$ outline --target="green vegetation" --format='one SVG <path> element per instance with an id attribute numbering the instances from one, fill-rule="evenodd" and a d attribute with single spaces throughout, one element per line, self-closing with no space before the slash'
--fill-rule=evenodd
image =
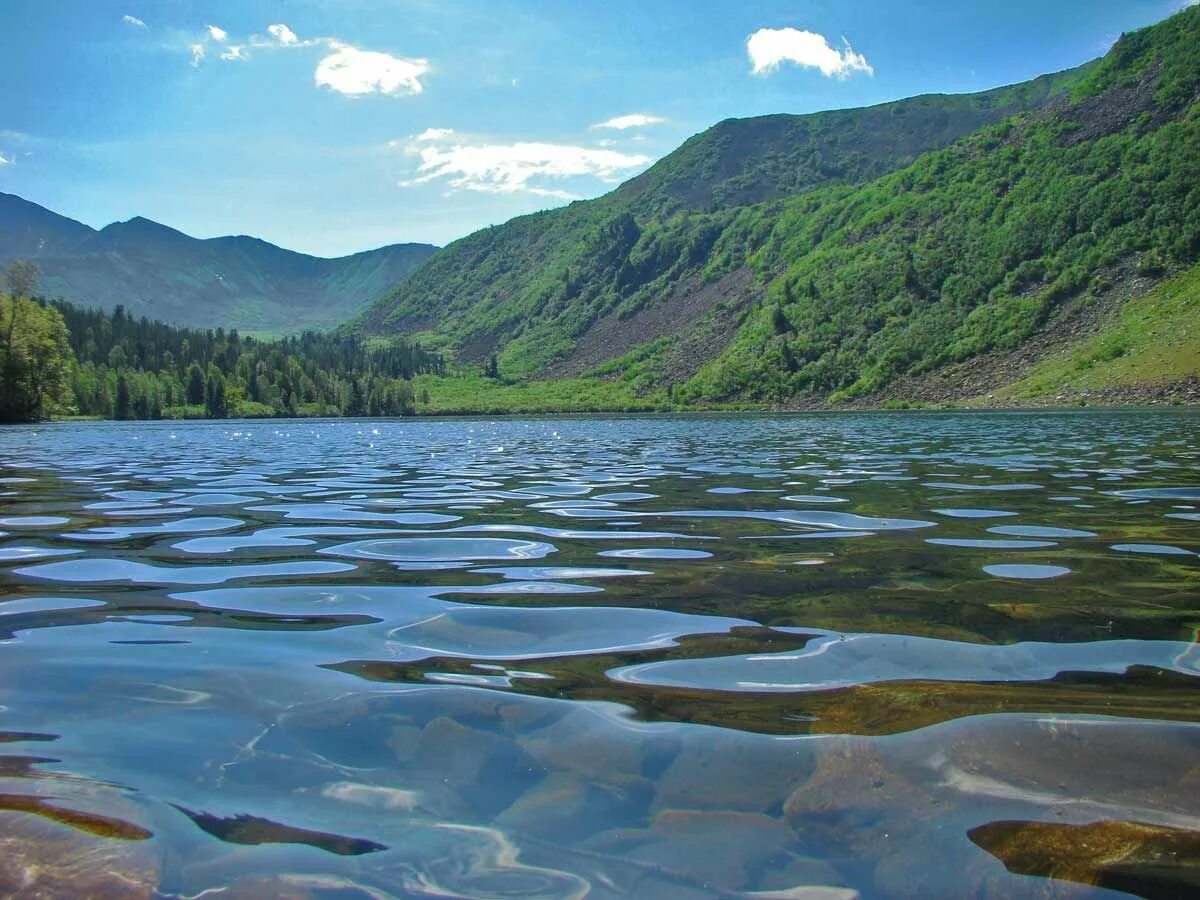
<path id="1" fill-rule="evenodd" d="M 67 381 L 69 390 L 60 412 L 120 419 L 261 417 L 278 416 L 397 416 L 415 412 L 415 397 L 410 380 L 417 374 L 441 371 L 441 358 L 398 340 L 370 345 L 351 335 L 305 333 L 301 336 L 268 342 L 240 336 L 237 331 L 189 329 L 131 317 L 119 305 L 113 313 L 81 309 L 60 301 L 45 310 L 65 323 L 73 356 Z"/>
<path id="2" fill-rule="evenodd" d="M 298 337 L 266 342 L 221 329 L 200 331 L 132 317 L 120 306 L 112 313 L 31 299 L 37 280 L 37 268 L 29 261 L 18 261 L 8 267 L 9 294 L 0 295 L 0 422 L 36 421 L 47 416 L 130 419 L 302 416 L 393 416 L 414 414 L 417 400 L 411 381 L 415 376 L 443 371 L 442 358 L 400 340 L 366 342 L 352 335 L 304 333 Z"/>
<path id="3" fill-rule="evenodd" d="M 1123 72 L 1118 86 L 1096 91 L 1114 80 L 1115 62 L 1106 60 L 1081 87 L 1081 98 L 1064 107 L 988 127 L 953 147 L 927 155 L 908 168 L 859 188 L 817 192 L 790 202 L 764 226 L 761 207 L 741 212 L 740 232 L 766 231 L 758 246 L 717 244 L 714 254 L 753 255 L 752 264 L 763 274 L 784 270 L 771 286 L 769 303 L 748 318 L 733 345 L 689 386 L 693 396 L 717 398 L 747 392 L 765 398 L 808 392 L 832 395 L 833 400 L 871 393 L 902 373 L 919 373 L 996 348 L 1015 347 L 1041 327 L 1064 301 L 1101 284 L 1101 273 L 1132 257 L 1147 271 L 1190 265 L 1200 256 L 1200 27 L 1200 10 L 1191 10 L 1146 34 L 1124 39 L 1172 55 L 1169 67 L 1154 53 L 1135 53 L 1138 69 Z M 779 334 L 770 304 L 778 303 L 788 328 Z M 1184 106 L 1161 106 L 1185 94 L 1192 100 Z M 1120 42 L 1112 53 L 1117 61 L 1129 56 Z M 1168 71 L 1177 81 L 1166 87 Z"/>
<path id="4" fill-rule="evenodd" d="M 610 195 L 481 231 L 442 250 L 357 323 L 366 334 L 405 333 L 450 355 L 465 370 L 494 355 L 507 378 L 531 376 L 553 363 L 557 371 L 616 379 L 609 389 L 652 403 L 672 384 L 674 403 L 841 401 L 870 396 L 901 375 L 918 375 L 990 350 L 1016 347 L 1052 322 L 1065 303 L 1104 291 L 1111 273 L 1131 265 L 1155 277 L 1191 267 L 1200 255 L 1200 8 L 1189 8 L 1155 27 L 1122 38 L 1104 60 L 1081 69 L 977 97 L 931 97 L 866 110 L 721 123 Z M 597 322 L 629 336 L 584 354 Z M 666 308 L 657 330 L 644 328 L 644 311 Z M 698 301 L 741 272 L 738 288 Z M 704 367 L 680 365 L 678 356 L 699 354 Z"/>
<path id="5" fill-rule="evenodd" d="M 725 121 L 691 140 L 640 176 L 603 198 L 512 220 L 459 240 L 434 256 L 366 314 L 357 326 L 368 333 L 403 333 L 430 346 L 452 351 L 462 363 L 476 363 L 497 351 L 501 370 L 513 376 L 535 373 L 552 360 L 566 355 L 593 323 L 607 315 L 627 316 L 669 294 L 677 284 L 707 267 L 715 243 L 737 225 L 733 214 L 745 203 L 769 201 L 828 185 L 860 183 L 908 164 L 922 154 L 1022 110 L 1033 109 L 1077 86 L 1087 69 L 977 95 L 922 97 L 867 109 Z"/>
<path id="6" fill-rule="evenodd" d="M 9 267 L 7 278 L 10 294 L 0 294 L 0 422 L 35 421 L 62 402 L 67 392 L 66 378 L 71 356 L 65 324 L 58 312 L 29 299 L 36 281 L 36 271 L 27 263 L 15 263 Z"/>
<path id="7" fill-rule="evenodd" d="M 417 412 L 423 414 L 525 414 L 620 411 L 629 412 L 666 411 L 674 408 L 665 391 L 639 396 L 625 384 L 597 379 L 567 379 L 506 381 L 465 374 L 457 376 L 422 375 L 414 379 L 413 386 L 418 397 Z"/>
<path id="8" fill-rule="evenodd" d="M 1022 379 L 996 392 L 997 397 L 1016 401 L 1052 399 L 1064 391 L 1094 391 L 1109 388 L 1175 382 L 1200 372 L 1200 265 L 1186 273 L 1161 284 L 1147 295 L 1128 302 L 1100 333 L 1034 366 Z"/>

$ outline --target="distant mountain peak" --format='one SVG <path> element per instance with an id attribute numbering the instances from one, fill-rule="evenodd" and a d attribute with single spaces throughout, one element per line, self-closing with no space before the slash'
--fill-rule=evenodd
<path id="1" fill-rule="evenodd" d="M 181 231 L 139 215 L 123 221 L 114 222 L 99 230 L 101 234 L 111 234 L 115 233 L 130 234 L 154 234 L 175 236 L 191 240 L 195 240 Z"/>
<path id="2" fill-rule="evenodd" d="M 184 325 L 279 333 L 336 326 L 360 313 L 364 307 L 398 283 L 437 249 L 431 245 L 394 245 L 330 260 L 284 249 L 256 236 L 240 235 L 200 240 L 140 214 L 95 230 L 14 195 L 0 193 L 0 267 L 12 259 L 30 258 L 42 269 L 42 287 L 47 295 L 110 309 L 121 303 L 133 314 Z"/>
<path id="3" fill-rule="evenodd" d="M 77 245 L 94 235 L 95 231 L 85 224 L 53 212 L 37 204 L 16 195 L 0 192 L 0 260 L 38 256 L 48 253 L 56 253 Z"/>

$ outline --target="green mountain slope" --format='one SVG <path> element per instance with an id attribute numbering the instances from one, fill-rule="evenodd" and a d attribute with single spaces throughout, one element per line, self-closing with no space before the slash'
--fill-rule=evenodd
<path id="1" fill-rule="evenodd" d="M 358 326 L 375 333 L 413 332 L 471 362 L 496 351 L 502 374 L 600 375 L 647 397 L 671 384 L 675 398 L 695 402 L 846 400 L 872 395 L 888 385 L 990 351 L 1018 346 L 1054 323 L 1062 310 L 1104 296 L 1124 271 L 1157 279 L 1200 258 L 1200 8 L 1191 8 L 1152 28 L 1123 37 L 1104 59 L 1080 70 L 974 98 L 924 98 L 873 110 L 725 123 L 692 140 L 640 177 L 602 199 L 512 221 L 451 244 L 364 316 Z"/>
<path id="2" fill-rule="evenodd" d="M 241 236 L 199 240 L 141 217 L 96 230 L 10 194 L 0 194 L 0 266 L 18 257 L 34 260 L 42 272 L 41 286 L 44 294 L 111 310 L 121 303 L 133 314 L 196 327 L 220 327 L 263 332 L 289 332 L 335 326 L 360 313 L 362 309 L 408 275 L 437 249 L 423 244 L 395 245 L 336 259 L 323 259 L 289 251 L 255 238 Z"/>
<path id="3" fill-rule="evenodd" d="M 1164 395 L 1169 399 L 1200 400 L 1200 265 L 1174 278 L 1164 281 L 1146 295 L 1130 300 L 1104 322 L 1099 332 L 1053 353 L 1030 367 L 1020 379 L 994 392 L 991 398 L 1021 404 L 1047 402 L 1103 400 L 1112 395 L 1119 399 L 1145 392 L 1147 397 Z"/>
<path id="4" fill-rule="evenodd" d="M 845 398 L 877 390 L 899 375 L 919 373 L 993 349 L 1016 346 L 1048 324 L 1066 301 L 1106 291 L 1111 273 L 1130 263 L 1150 274 L 1196 262 L 1200 246 L 1200 9 L 1191 9 L 1156 27 L 1124 38 L 1065 102 L 980 131 L 950 148 L 926 155 L 908 168 L 854 189 L 819 192 L 787 202 L 780 211 L 742 210 L 714 255 L 745 258 L 770 283 L 768 302 L 748 315 L 731 346 L 689 385 L 694 396 L 717 398 L 740 392 L 771 399 L 810 391 Z M 746 233 L 763 235 L 752 242 L 738 237 Z"/>
<path id="5" fill-rule="evenodd" d="M 475 233 L 448 246 L 366 314 L 360 326 L 372 333 L 421 333 L 426 341 L 457 352 L 462 360 L 478 360 L 499 349 L 504 372 L 527 374 L 566 354 L 595 322 L 610 314 L 626 315 L 654 300 L 703 262 L 736 208 L 829 185 L 861 183 L 911 163 L 918 156 L 1022 110 L 1036 109 L 1080 82 L 1087 70 L 1074 71 L 976 95 L 921 97 L 867 109 L 725 121 L 695 137 L 647 171 L 603 198 L 528 216 Z"/>

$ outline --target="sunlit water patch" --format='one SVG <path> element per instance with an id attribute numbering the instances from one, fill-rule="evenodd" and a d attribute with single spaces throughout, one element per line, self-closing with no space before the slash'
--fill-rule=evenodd
<path id="1" fill-rule="evenodd" d="M 554 546 L 543 542 L 510 540 L 497 538 L 478 538 L 456 537 L 444 538 L 416 537 L 410 538 L 365 541 L 335 546 L 321 551 L 328 554 L 361 559 L 406 562 L 448 562 L 488 560 L 527 560 L 540 559 L 557 551 Z"/>
<path id="2" fill-rule="evenodd" d="M 1039 681 L 1051 679 L 1065 672 L 1098 672 L 1121 673 L 1133 666 L 1153 666 L 1191 676 L 1200 675 L 1200 655 L 1195 644 L 1164 641 L 1104 641 L 1078 644 L 1026 643 L 1003 646 L 974 645 L 902 635 L 839 634 L 816 636 L 799 651 L 783 654 L 676 660 L 622 668 L 609 673 L 616 681 L 721 691 L 756 692 L 790 692 L 821 691 L 885 681 L 942 681 L 987 682 Z"/>
<path id="3" fill-rule="evenodd" d="M 984 566 L 984 571 L 996 577 L 1023 580 L 1040 580 L 1057 578 L 1070 574 L 1071 569 L 1063 566 L 1028 564 L 996 564 Z"/>

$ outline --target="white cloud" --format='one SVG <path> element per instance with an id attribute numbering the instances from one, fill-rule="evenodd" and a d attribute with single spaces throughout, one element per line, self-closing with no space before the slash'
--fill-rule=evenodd
<path id="1" fill-rule="evenodd" d="M 314 73 L 315 84 L 349 97 L 356 97 L 376 93 L 394 96 L 421 94 L 425 88 L 421 79 L 432 69 L 427 59 L 398 57 L 384 52 L 364 50 L 332 37 L 319 37 L 303 40 L 285 23 L 276 23 L 267 26 L 268 35 L 252 34 L 241 43 L 233 43 L 227 30 L 211 24 L 205 26 L 205 32 L 193 43 L 187 45 L 193 67 L 199 68 L 211 49 L 224 61 L 245 61 L 251 58 L 251 49 L 260 50 L 319 47 L 323 54 L 317 63 Z"/>
<path id="2" fill-rule="evenodd" d="M 330 38 L 327 42 L 332 52 L 321 59 L 314 73 L 315 83 L 347 96 L 360 96 L 372 93 L 380 93 L 394 96 L 422 93 L 424 87 L 419 79 L 431 69 L 426 59 L 395 57 L 383 52 L 363 50 Z"/>
<path id="3" fill-rule="evenodd" d="M 299 37 L 285 24 L 280 23 L 267 26 L 267 32 L 280 44 L 286 46 L 294 45 L 299 43 Z"/>
<path id="4" fill-rule="evenodd" d="M 873 76 L 874 70 L 863 55 L 854 51 L 848 41 L 844 41 L 844 49 L 840 51 L 831 46 L 825 37 L 816 33 L 789 28 L 777 29 L 759 29 L 748 37 L 746 46 L 754 74 L 768 74 L 786 61 L 804 67 L 817 69 L 826 77 L 843 79 L 858 71 Z"/>
<path id="5" fill-rule="evenodd" d="M 146 28 L 146 23 L 141 19 L 131 15 L 123 15 L 122 20 L 124 23 L 138 28 Z"/>
<path id="6" fill-rule="evenodd" d="M 447 129 L 428 129 L 410 142 L 396 141 L 390 145 L 419 160 L 414 178 L 400 183 L 403 188 L 445 179 L 452 188 L 492 193 L 526 193 L 569 200 L 578 198 L 566 190 L 546 186 L 544 182 L 580 177 L 592 177 L 613 182 L 633 170 L 644 167 L 652 161 L 649 157 L 624 153 L 613 150 L 539 142 L 520 142 L 508 144 L 469 142 Z"/>
<path id="7" fill-rule="evenodd" d="M 591 127 L 598 129 L 626 130 L 632 128 L 644 127 L 662 123 L 667 120 L 659 116 L 648 114 L 637 113 L 614 117 Z"/>
<path id="8" fill-rule="evenodd" d="M 4 155 L 3 153 L 0 153 L 0 166 L 13 164 L 13 159 Z"/>

